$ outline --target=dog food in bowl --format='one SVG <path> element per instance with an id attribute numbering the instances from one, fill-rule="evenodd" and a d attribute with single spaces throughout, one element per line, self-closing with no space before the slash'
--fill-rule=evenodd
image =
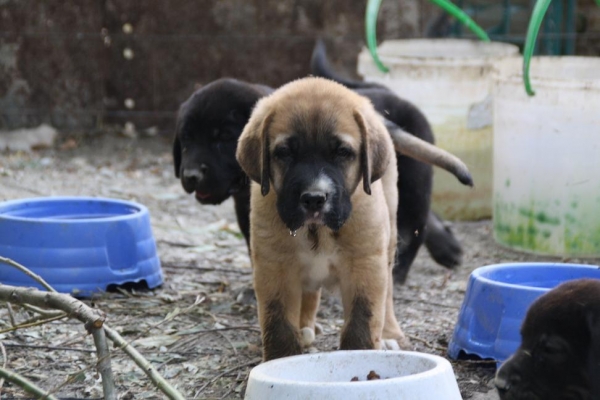
<path id="1" fill-rule="evenodd" d="M 250 374 L 245 396 L 245 400 L 313 399 L 342 400 L 375 399 L 381 400 L 404 399 L 435 400 L 461 400 L 460 392 L 450 363 L 442 357 L 416 352 L 376 350 L 354 350 L 300 355 L 272 360 L 253 368 Z M 377 379 L 375 375 L 382 377 Z M 356 377 L 358 381 L 352 379 Z"/>

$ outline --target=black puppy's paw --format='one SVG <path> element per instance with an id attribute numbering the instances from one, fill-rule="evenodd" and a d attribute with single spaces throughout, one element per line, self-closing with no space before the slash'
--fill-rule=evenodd
<path id="1" fill-rule="evenodd" d="M 406 282 L 409 270 L 410 269 L 410 265 L 407 266 L 397 261 L 393 269 L 393 278 L 395 283 L 403 284 Z"/>
<path id="2" fill-rule="evenodd" d="M 256 302 L 256 297 L 254 289 L 251 285 L 246 287 L 245 287 L 240 290 L 235 295 L 235 299 L 236 303 L 243 305 L 255 305 L 257 301 Z"/>
<path id="3" fill-rule="evenodd" d="M 452 269 L 461 264 L 463 252 L 462 247 L 454 235 L 450 226 L 443 221 L 434 213 L 430 212 L 428 217 L 425 241 L 425 245 L 431 256 L 437 263 L 447 268 Z"/>
<path id="4" fill-rule="evenodd" d="M 586 317 L 590 335 L 590 347 L 588 351 L 588 364 L 587 369 L 590 382 L 590 388 L 592 395 L 592 399 L 596 400 L 600 399 L 600 380 L 598 379 L 600 376 L 600 314 L 597 312 L 591 312 Z"/>

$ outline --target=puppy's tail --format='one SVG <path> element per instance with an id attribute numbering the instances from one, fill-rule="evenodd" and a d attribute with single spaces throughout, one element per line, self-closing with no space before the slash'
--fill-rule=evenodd
<path id="1" fill-rule="evenodd" d="M 312 53 L 310 65 L 311 73 L 312 75 L 329 79 L 341 84 L 350 89 L 381 88 L 386 88 L 383 86 L 378 84 L 348 79 L 341 76 L 333 69 L 328 60 L 325 45 L 322 38 L 318 38 Z"/>
<path id="2" fill-rule="evenodd" d="M 466 165 L 456 156 L 405 131 L 389 120 L 383 119 L 393 141 L 396 151 L 404 155 L 425 163 L 437 166 L 446 170 L 456 176 L 459 181 L 465 185 L 473 187 L 473 179 Z"/>

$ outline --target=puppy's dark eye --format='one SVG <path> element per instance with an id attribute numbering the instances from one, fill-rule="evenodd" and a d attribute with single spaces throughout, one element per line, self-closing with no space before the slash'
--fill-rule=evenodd
<path id="1" fill-rule="evenodd" d="M 280 147 L 276 147 L 273 153 L 274 158 L 281 160 L 286 160 L 292 157 L 292 153 L 291 149 L 287 146 L 278 146 Z"/>
<path id="2" fill-rule="evenodd" d="M 356 156 L 353 150 L 347 147 L 341 146 L 335 149 L 334 153 L 335 157 L 341 159 L 345 160 L 352 159 Z"/>
<path id="3" fill-rule="evenodd" d="M 568 351 L 564 343 L 561 342 L 556 340 L 550 340 L 544 343 L 543 342 L 542 348 L 545 354 L 552 355 L 563 353 Z"/>

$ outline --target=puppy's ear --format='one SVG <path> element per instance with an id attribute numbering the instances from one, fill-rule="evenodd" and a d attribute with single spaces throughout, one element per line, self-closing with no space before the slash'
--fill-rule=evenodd
<path id="1" fill-rule="evenodd" d="M 264 197 L 270 191 L 270 153 L 269 128 L 274 116 L 274 112 L 270 112 L 263 117 L 264 113 L 258 112 L 254 112 L 246 125 L 239 140 L 236 153 L 236 157 L 240 165 L 246 174 L 254 181 L 261 184 L 261 192 Z"/>
<path id="2" fill-rule="evenodd" d="M 367 194 L 371 195 L 371 184 L 383 176 L 390 161 L 392 154 L 389 141 L 389 135 L 382 122 L 378 120 L 375 112 L 355 110 L 353 114 L 354 119 L 359 128 L 361 136 L 360 162 L 363 179 L 363 189 Z"/>
<path id="3" fill-rule="evenodd" d="M 180 177 L 180 172 L 182 157 L 182 150 L 180 141 L 177 133 L 176 132 L 173 144 L 173 151 L 172 149 L 175 177 L 178 178 Z"/>

